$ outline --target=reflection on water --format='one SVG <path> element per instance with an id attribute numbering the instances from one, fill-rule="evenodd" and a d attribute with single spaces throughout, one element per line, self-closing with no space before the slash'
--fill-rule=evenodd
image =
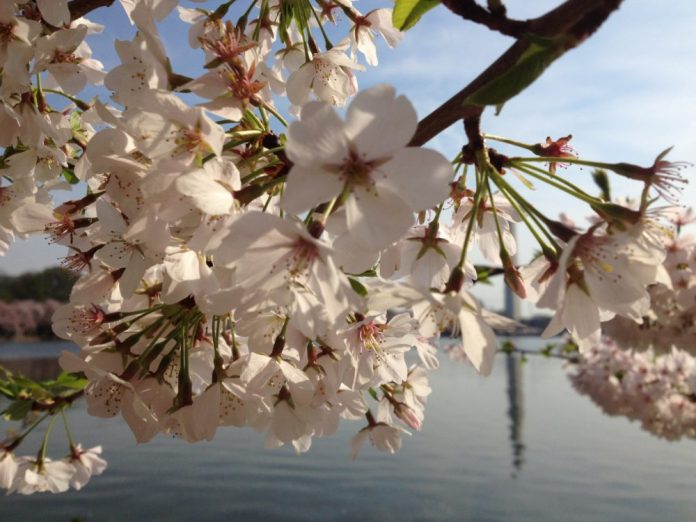
<path id="1" fill-rule="evenodd" d="M 509 435 L 512 454 L 512 461 L 514 470 L 512 476 L 516 477 L 518 472 L 521 471 L 524 461 L 524 451 L 525 447 L 522 441 L 524 414 L 524 399 L 522 366 L 523 362 L 519 354 L 505 353 L 506 365 L 508 407 L 507 412 L 510 420 Z"/>
<path id="2" fill-rule="evenodd" d="M 0 497 L 0 521 L 67 521 L 76 516 L 88 521 L 269 520 L 381 520 L 420 520 L 525 521 L 696 521 L 696 477 L 692 471 L 696 460 L 696 445 L 691 440 L 675 445 L 652 437 L 624 419 L 604 417 L 593 404 L 573 391 L 557 359 L 532 358 L 526 363 L 499 356 L 492 377 L 479 379 L 470 368 L 442 359 L 442 368 L 432 374 L 432 390 L 423 431 L 406 438 L 399 454 L 387 455 L 365 448 L 356 461 L 350 459 L 350 439 L 361 424 L 346 423 L 333 438 L 316 439 L 309 453 L 298 457 L 287 448 L 270 451 L 263 449 L 263 438 L 248 429 L 220 430 L 214 442 L 191 445 L 163 436 L 146 445 L 137 445 L 122 420 L 89 418 L 81 402 L 70 415 L 74 433 L 87 446 L 102 444 L 110 467 L 81 491 L 58 495 Z M 49 452 L 56 457 L 65 453 L 65 438 L 58 428 Z M 26 448 L 27 453 L 37 450 L 41 433 L 37 433 Z M 542 347 L 540 342 L 528 338 L 519 342 L 525 348 Z M 509 477 L 524 465 L 516 480 Z M 11 353 L 0 345 L 0 354 Z"/>

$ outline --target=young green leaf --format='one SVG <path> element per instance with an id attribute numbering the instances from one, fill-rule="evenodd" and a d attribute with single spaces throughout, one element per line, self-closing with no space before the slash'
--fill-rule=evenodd
<path id="1" fill-rule="evenodd" d="M 534 82 L 548 67 L 554 61 L 563 54 L 565 47 L 563 41 L 559 39 L 554 40 L 550 39 L 530 38 L 531 41 L 529 47 L 508 71 L 486 84 L 470 96 L 465 103 L 482 106 L 490 105 L 499 106 L 518 94 Z"/>
<path id="2" fill-rule="evenodd" d="M 79 183 L 80 180 L 77 177 L 72 170 L 71 170 L 64 168 L 62 172 L 63 177 L 65 178 L 67 182 L 73 185 Z"/>
<path id="3" fill-rule="evenodd" d="M 408 30 L 416 24 L 425 13 L 438 5 L 441 0 L 396 0 L 392 15 L 392 22 L 395 27 L 402 31 Z"/>
<path id="4" fill-rule="evenodd" d="M 366 296 L 368 292 L 364 285 L 362 285 L 358 280 L 348 277 L 349 281 L 352 288 L 357 294 L 363 297 L 365 297 Z"/>
<path id="5" fill-rule="evenodd" d="M 17 400 L 10 404 L 2 413 L 4 418 L 9 421 L 18 421 L 24 419 L 31 410 L 32 401 L 28 400 Z"/>

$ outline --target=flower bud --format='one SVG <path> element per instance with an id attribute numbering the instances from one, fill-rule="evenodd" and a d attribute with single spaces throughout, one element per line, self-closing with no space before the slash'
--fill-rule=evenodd
<path id="1" fill-rule="evenodd" d="M 518 270 L 514 265 L 508 252 L 503 248 L 500 253 L 504 271 L 504 279 L 506 283 L 519 298 L 526 299 L 526 291 L 525 286 Z"/>
<path id="2" fill-rule="evenodd" d="M 394 412 L 396 416 L 411 428 L 420 431 L 422 424 L 421 420 L 419 419 L 414 410 L 404 403 L 402 402 L 398 402 L 394 404 Z"/>

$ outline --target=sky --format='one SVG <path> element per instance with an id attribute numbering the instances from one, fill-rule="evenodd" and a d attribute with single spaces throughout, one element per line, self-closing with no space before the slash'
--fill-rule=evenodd
<path id="1" fill-rule="evenodd" d="M 572 145 L 582 158 L 611 162 L 625 161 L 648 166 L 664 148 L 675 146 L 667 159 L 696 162 L 696 3 L 692 0 L 657 2 L 649 0 L 625 0 L 621 8 L 587 41 L 558 60 L 531 87 L 505 105 L 499 116 L 487 110 L 482 120 L 482 131 L 532 143 L 573 134 Z M 389 83 L 411 100 L 422 118 L 472 80 L 512 43 L 512 39 L 463 20 L 440 5 L 422 19 L 394 50 L 378 44 L 380 65 L 357 75 L 361 90 L 380 83 Z M 56 265 L 65 248 L 48 245 L 43 237 L 16 242 L 0 261 L 0 273 L 15 274 Z M 89 18 L 106 26 L 105 32 L 88 40 L 97 58 L 109 69 L 119 63 L 113 48 L 114 39 L 131 39 L 134 31 L 119 5 L 93 12 Z M 177 72 L 196 76 L 201 56 L 187 47 L 186 28 L 173 13 L 159 28 Z M 530 199 L 551 218 L 564 212 L 582 224 L 590 210 L 567 195 L 539 186 L 528 192 Z M 537 16 L 560 4 L 560 0 L 507 0 L 508 14 L 515 19 Z M 426 144 L 452 158 L 465 142 L 462 125 L 456 124 Z M 500 307 L 503 289 L 498 282 L 491 287 L 478 286 L 474 291 L 489 307 Z M 588 169 L 569 168 L 559 173 L 591 192 L 596 192 Z M 530 260 L 536 246 L 528 234 L 520 230 L 518 260 L 523 263 Z M 640 194 L 639 184 L 612 177 L 613 193 L 624 196 Z M 364 12 L 389 5 L 389 1 L 356 1 L 355 7 Z M 687 205 L 696 204 L 696 184 L 690 183 L 683 194 L 682 202 Z M 76 195 L 60 194 L 58 200 L 70 199 Z M 183 6 L 193 7 L 201 4 L 182 1 Z M 696 171 L 691 167 L 686 176 L 692 177 Z M 530 313 L 532 308 L 526 304 L 522 311 Z M 502 152 L 512 152 L 504 147 L 495 146 Z"/>

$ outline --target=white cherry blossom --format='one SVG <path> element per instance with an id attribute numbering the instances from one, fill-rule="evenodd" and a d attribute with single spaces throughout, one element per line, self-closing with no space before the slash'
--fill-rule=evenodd
<path id="1" fill-rule="evenodd" d="M 433 150 L 406 147 L 416 128 L 417 117 L 413 108 L 404 96 L 397 97 L 392 87 L 381 85 L 360 93 L 348 108 L 345 123 L 330 106 L 315 101 L 303 107 L 301 120 L 293 123 L 288 130 L 287 154 L 294 164 L 288 176 L 289 180 L 280 205 L 289 212 L 298 213 L 343 194 L 347 195 L 345 202 L 347 228 L 354 241 L 368 251 L 380 250 L 403 236 L 412 224 L 414 213 L 434 206 L 447 195 L 453 174 L 450 162 Z M 427 181 L 423 181 L 424 172 L 428 172 Z"/>

